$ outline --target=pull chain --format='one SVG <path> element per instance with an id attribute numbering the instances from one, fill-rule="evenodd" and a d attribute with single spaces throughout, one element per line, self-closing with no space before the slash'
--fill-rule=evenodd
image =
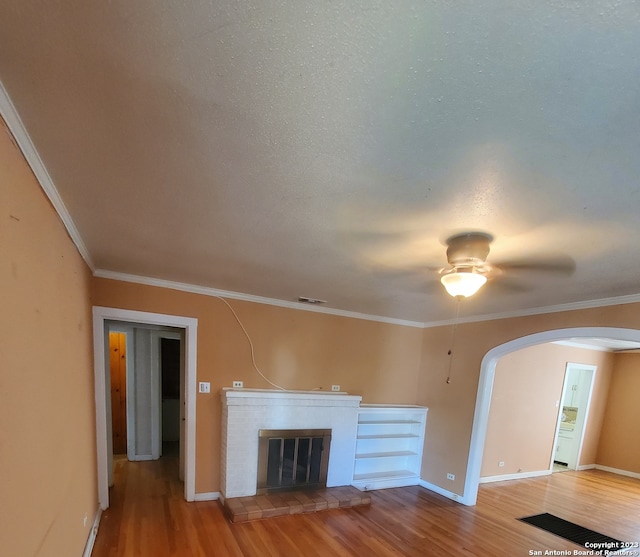
<path id="1" fill-rule="evenodd" d="M 458 324 L 459 317 L 459 313 L 461 297 L 456 297 L 456 309 L 454 322 L 452 328 L 450 343 L 450 347 L 447 354 L 449 355 L 448 368 L 446 383 L 449 384 L 451 383 L 451 371 L 454 345 L 455 341 L 456 332 Z"/>

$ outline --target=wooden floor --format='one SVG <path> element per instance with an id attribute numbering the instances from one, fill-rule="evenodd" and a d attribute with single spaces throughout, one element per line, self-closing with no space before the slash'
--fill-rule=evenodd
<path id="1" fill-rule="evenodd" d="M 111 492 L 111 507 L 103 513 L 93 553 L 93 557 L 235 556 L 254 557 L 277 556 L 358 556 L 510 556 L 543 555 L 545 550 L 569 550 L 570 554 L 581 547 L 519 521 L 519 517 L 548 512 L 620 540 L 640 542 L 640 481 L 601 471 L 564 472 L 542 477 L 481 485 L 477 506 L 466 507 L 420 487 L 413 487 L 373 491 L 371 506 L 348 509 L 339 509 L 233 524 L 226 519 L 219 501 L 185 503 L 183 496 L 183 486 L 177 479 L 177 458 L 163 458 L 159 461 L 130 463 L 122 459 L 116 461 L 116 485 Z"/>

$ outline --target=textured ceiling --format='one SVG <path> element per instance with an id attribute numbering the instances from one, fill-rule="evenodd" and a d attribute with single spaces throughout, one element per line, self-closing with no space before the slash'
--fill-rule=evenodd
<path id="1" fill-rule="evenodd" d="M 451 320 L 456 305 L 437 282 L 436 268 L 446 265 L 444 240 L 455 231 L 482 230 L 495 236 L 489 261 L 564 256 L 576 263 L 573 274 L 509 272 L 460 307 L 461 317 L 501 314 L 640 293 L 640 4 L 629 1 L 406 1 L 162 1 L 58 2 L 5 0 L 0 8 L 0 79 L 86 246 L 95 269 L 131 274 L 290 301 L 301 295 L 327 300 L 330 308 L 419 322 Z"/>

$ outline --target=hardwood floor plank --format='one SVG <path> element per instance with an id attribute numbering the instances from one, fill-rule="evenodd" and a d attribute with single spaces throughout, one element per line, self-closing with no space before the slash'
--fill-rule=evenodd
<path id="1" fill-rule="evenodd" d="M 183 498 L 183 485 L 177 480 L 177 459 L 169 457 L 159 461 L 131 463 L 117 459 L 115 466 L 116 484 L 111 493 L 111 507 L 103 515 L 93 553 L 94 557 L 148 556 L 153 557 L 177 556 L 286 557 L 292 556 L 319 557 L 405 556 L 420 557 L 434 555 L 499 556 L 530 555 L 530 551 L 581 549 L 576 545 L 516 519 L 521 517 L 547 512 L 623 541 L 640 541 L 640 480 L 596 470 L 577 472 L 568 471 L 542 477 L 481 485 L 476 507 L 466 507 L 420 487 L 390 489 L 371 492 L 372 502 L 369 506 L 276 517 L 257 521 L 232 524 L 226 518 L 218 501 L 186 503 Z"/>

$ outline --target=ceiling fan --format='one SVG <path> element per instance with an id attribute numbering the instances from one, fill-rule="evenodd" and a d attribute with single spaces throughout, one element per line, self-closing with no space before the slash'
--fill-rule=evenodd
<path id="1" fill-rule="evenodd" d="M 439 270 L 440 281 L 450 295 L 457 298 L 466 298 L 474 295 L 486 284 L 489 279 L 500 277 L 506 272 L 521 271 L 536 271 L 566 274 L 571 275 L 575 269 L 575 264 L 572 258 L 563 255 L 544 258 L 529 258 L 517 261 L 512 261 L 493 264 L 486 262 L 494 236 L 483 232 L 464 232 L 452 236 L 447 239 L 447 260 L 450 266 Z"/>

